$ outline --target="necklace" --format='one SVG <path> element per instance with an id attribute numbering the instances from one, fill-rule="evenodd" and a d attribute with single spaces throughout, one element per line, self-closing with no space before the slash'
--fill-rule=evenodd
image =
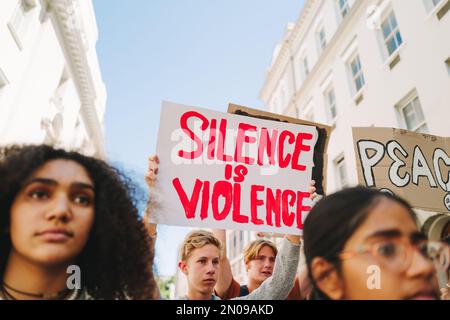
<path id="1" fill-rule="evenodd" d="M 3 282 L 1 290 L 4 297 L 8 300 L 18 300 L 8 291 L 12 291 L 16 293 L 39 299 L 43 299 L 64 300 L 66 299 L 71 300 L 75 300 L 78 296 L 79 290 L 73 290 L 65 289 L 61 291 L 55 293 L 47 294 L 42 293 L 40 294 L 36 294 L 23 291 L 14 288 L 4 282 Z"/>

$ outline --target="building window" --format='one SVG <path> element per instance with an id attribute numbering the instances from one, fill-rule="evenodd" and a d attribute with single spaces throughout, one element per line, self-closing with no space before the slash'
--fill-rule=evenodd
<path id="1" fill-rule="evenodd" d="M 346 0 L 338 0 L 338 2 L 340 14 L 343 20 L 347 15 L 348 15 L 350 10 L 349 8 L 348 1 Z"/>
<path id="2" fill-rule="evenodd" d="M 325 93 L 325 100 L 327 109 L 327 113 L 329 118 L 330 123 L 333 124 L 336 122 L 337 114 L 336 102 L 334 89 L 330 87 Z"/>
<path id="3" fill-rule="evenodd" d="M 348 179 L 346 167 L 345 160 L 344 156 L 341 156 L 336 159 L 335 163 L 335 167 L 337 186 L 338 189 L 342 189 L 347 187 L 348 185 Z"/>
<path id="4" fill-rule="evenodd" d="M 36 6 L 35 0 L 19 0 L 15 11 L 12 18 L 8 24 L 8 27 L 11 33 L 19 48 L 19 49 L 23 49 L 23 38 L 24 38 L 30 22 L 30 18 L 32 9 Z"/>
<path id="5" fill-rule="evenodd" d="M 422 133 L 428 133 L 428 129 L 423 113 L 419 98 L 416 96 L 410 100 L 404 105 L 400 107 L 400 111 L 405 124 L 408 130 L 417 132 Z"/>
<path id="6" fill-rule="evenodd" d="M 364 75 L 361 66 L 359 55 L 356 55 L 349 63 L 350 71 L 351 69 L 352 78 L 354 85 L 355 93 L 359 92 L 361 90 L 365 83 Z"/>
<path id="7" fill-rule="evenodd" d="M 384 40 L 389 56 L 393 54 L 403 42 L 402 38 L 397 22 L 394 12 L 391 12 L 387 18 L 383 21 L 381 26 Z"/>
<path id="8" fill-rule="evenodd" d="M 302 58 L 303 70 L 303 80 L 305 80 L 309 74 L 310 73 L 308 61 L 308 57 L 306 56 L 304 56 L 303 60 Z"/>
<path id="9" fill-rule="evenodd" d="M 318 48 L 319 54 L 323 52 L 327 44 L 325 31 L 324 27 L 320 27 L 320 29 L 318 29 L 317 34 Z"/>

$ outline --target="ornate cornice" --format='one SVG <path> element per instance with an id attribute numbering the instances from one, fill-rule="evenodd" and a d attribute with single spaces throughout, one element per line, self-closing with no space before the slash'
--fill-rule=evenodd
<path id="1" fill-rule="evenodd" d="M 73 0 L 47 0 L 49 7 L 55 18 L 61 33 L 66 51 L 70 58 L 69 65 L 73 74 L 76 85 L 80 95 L 82 104 L 81 111 L 83 117 L 90 135 L 92 136 L 95 142 L 98 157 L 105 158 L 106 154 L 103 143 L 104 137 L 103 138 L 102 126 L 96 108 L 96 102 L 97 94 L 94 82 L 94 78 L 90 69 L 86 52 L 87 44 L 85 31 L 80 17 L 78 14 L 79 10 L 77 1 Z"/>

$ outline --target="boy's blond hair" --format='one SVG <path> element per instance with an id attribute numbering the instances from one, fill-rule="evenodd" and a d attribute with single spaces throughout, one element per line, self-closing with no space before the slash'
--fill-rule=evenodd
<path id="1" fill-rule="evenodd" d="M 216 246 L 219 250 L 220 254 L 222 250 L 222 245 L 219 239 L 214 236 L 211 232 L 204 230 L 196 230 L 189 233 L 185 238 L 181 247 L 180 252 L 180 257 L 181 261 L 186 262 L 192 254 L 195 249 L 201 248 L 209 244 Z"/>
<path id="2" fill-rule="evenodd" d="M 277 255 L 278 251 L 276 245 L 272 242 L 268 240 L 262 239 L 257 239 L 248 244 L 244 250 L 244 262 L 246 263 L 250 261 L 255 259 L 259 254 L 259 253 L 264 246 L 268 246 L 273 251 L 275 256 Z"/>

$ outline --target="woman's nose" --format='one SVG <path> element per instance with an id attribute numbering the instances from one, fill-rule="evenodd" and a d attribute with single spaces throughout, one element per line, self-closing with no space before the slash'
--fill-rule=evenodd
<path id="1" fill-rule="evenodd" d="M 411 264 L 407 271 L 408 276 L 413 277 L 432 277 L 436 274 L 436 270 L 431 260 L 426 257 L 417 250 L 414 250 L 414 251 Z"/>
<path id="2" fill-rule="evenodd" d="M 47 212 L 46 217 L 49 220 L 53 220 L 55 219 L 60 220 L 66 222 L 70 219 L 71 213 L 70 205 L 70 201 L 66 196 L 62 195 L 56 197 L 54 203 L 53 201 L 51 209 Z"/>

